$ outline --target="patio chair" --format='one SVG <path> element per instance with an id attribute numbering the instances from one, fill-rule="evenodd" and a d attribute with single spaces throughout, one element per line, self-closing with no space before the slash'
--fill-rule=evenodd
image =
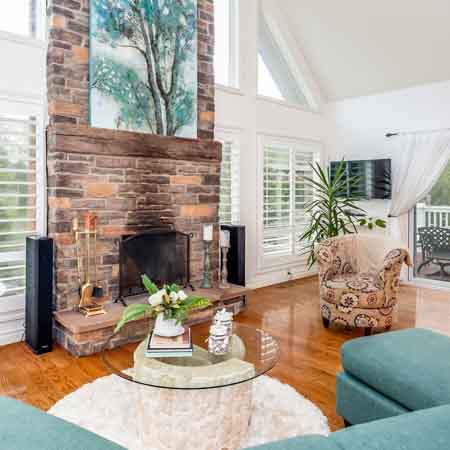
<path id="1" fill-rule="evenodd" d="M 450 265 L 450 228 L 432 227 L 421 227 L 418 229 L 423 261 L 418 267 L 417 274 L 419 274 L 422 268 L 432 263 L 437 264 L 440 268 L 441 275 L 449 275 L 445 271 L 445 267 Z"/>

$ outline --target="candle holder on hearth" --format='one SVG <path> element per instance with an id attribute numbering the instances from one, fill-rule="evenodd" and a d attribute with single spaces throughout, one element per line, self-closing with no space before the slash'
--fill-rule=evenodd
<path id="1" fill-rule="evenodd" d="M 230 246 L 230 232 L 227 230 L 222 230 L 220 234 L 220 240 L 221 262 L 220 287 L 225 289 L 230 287 L 230 283 L 228 281 L 228 254 Z"/>
<path id="2" fill-rule="evenodd" d="M 213 231 L 214 229 L 212 224 L 204 224 L 203 227 L 204 258 L 203 279 L 201 284 L 201 288 L 208 289 L 212 288 L 211 279 L 211 259 L 210 252 L 211 244 L 213 240 Z"/>

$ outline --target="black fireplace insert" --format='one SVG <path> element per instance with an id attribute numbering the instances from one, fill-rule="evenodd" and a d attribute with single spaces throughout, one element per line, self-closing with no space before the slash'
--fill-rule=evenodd
<path id="1" fill-rule="evenodd" d="M 190 241 L 191 235 L 170 229 L 157 228 L 134 235 L 123 236 L 120 243 L 119 254 L 120 273 L 119 278 L 119 296 L 118 301 L 125 303 L 126 297 L 142 294 L 145 290 L 142 284 L 141 276 L 145 274 L 155 283 L 159 286 L 174 283 L 184 287 L 190 285 Z"/>

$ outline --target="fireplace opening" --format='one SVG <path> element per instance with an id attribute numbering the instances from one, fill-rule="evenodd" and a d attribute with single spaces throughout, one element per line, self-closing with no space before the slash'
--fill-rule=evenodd
<path id="1" fill-rule="evenodd" d="M 133 235 L 122 236 L 119 251 L 119 297 L 117 301 L 124 303 L 127 297 L 138 295 L 146 292 L 142 284 L 141 275 L 146 274 L 158 287 L 164 284 L 176 283 L 184 287 L 190 286 L 190 235 L 170 229 L 162 229 L 158 228 Z"/>

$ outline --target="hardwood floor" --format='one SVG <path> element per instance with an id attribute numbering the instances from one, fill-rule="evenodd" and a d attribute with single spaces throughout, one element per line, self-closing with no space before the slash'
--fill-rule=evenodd
<path id="1" fill-rule="evenodd" d="M 276 336 L 280 342 L 282 354 L 280 363 L 268 374 L 294 387 L 303 395 L 318 405 L 329 419 L 330 427 L 334 430 L 343 427 L 342 419 L 335 414 L 335 375 L 340 369 L 340 347 L 345 341 L 362 335 L 362 330 L 323 329 L 318 306 L 318 285 L 315 277 L 257 290 L 249 296 L 249 310 L 237 317 L 238 321 L 260 327 Z M 98 356 L 76 359 L 58 346 L 51 353 L 37 357 L 22 343 L 0 347 L 0 394 L 15 397 L 44 410 L 48 409 L 57 401 L 86 383 L 108 374 Z M 446 333 L 450 332 L 450 292 L 426 289 L 407 285 L 401 287 L 399 320 L 394 329 L 418 326 L 437 329 Z M 128 351 L 119 348 L 117 352 Z"/>

